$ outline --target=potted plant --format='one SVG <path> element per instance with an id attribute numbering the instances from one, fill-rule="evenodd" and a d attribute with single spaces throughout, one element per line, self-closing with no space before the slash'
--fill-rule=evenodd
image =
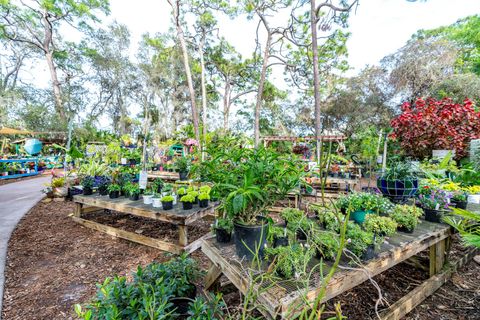
<path id="1" fill-rule="evenodd" d="M 177 194 L 178 196 L 182 196 L 187 194 L 187 189 L 183 187 L 182 187 L 178 189 L 177 190 Z"/>
<path id="2" fill-rule="evenodd" d="M 414 170 L 412 165 L 408 163 L 397 162 L 385 171 L 377 180 L 377 186 L 383 194 L 395 202 L 404 202 L 405 200 L 414 196 L 418 190 L 419 184 L 417 175 Z"/>
<path id="3" fill-rule="evenodd" d="M 340 242 L 338 234 L 333 232 L 324 231 L 320 232 L 315 232 L 309 240 L 309 245 L 315 250 L 315 254 L 316 258 L 331 261 L 333 261 L 335 258 L 340 246 Z"/>
<path id="4" fill-rule="evenodd" d="M 275 226 L 269 228 L 269 233 L 268 237 L 274 248 L 281 246 L 288 246 L 289 244 L 289 239 L 288 235 L 292 233 L 286 228 Z"/>
<path id="5" fill-rule="evenodd" d="M 160 194 L 156 193 L 155 193 L 152 199 L 152 206 L 156 208 L 158 208 L 162 207 L 162 203 L 161 200 L 162 198 Z"/>
<path id="6" fill-rule="evenodd" d="M 151 189 L 149 188 L 143 193 L 142 198 L 143 196 L 143 203 L 146 204 L 152 204 L 153 200 L 152 200 L 154 195 Z"/>
<path id="7" fill-rule="evenodd" d="M 201 187 L 200 185 L 199 192 L 201 193 L 205 193 L 210 195 L 212 188 L 208 185 L 202 185 Z"/>
<path id="8" fill-rule="evenodd" d="M 164 184 L 163 180 L 160 178 L 156 178 L 153 182 L 152 187 L 155 193 L 161 193 L 163 188 Z"/>
<path id="9" fill-rule="evenodd" d="M 6 163 L 2 162 L 0 162 L 0 175 L 3 176 L 7 176 L 8 174 L 8 167 Z"/>
<path id="10" fill-rule="evenodd" d="M 183 210 L 189 210 L 193 208 L 193 205 L 195 201 L 195 197 L 194 196 L 190 194 L 186 194 L 180 198 L 181 203 L 182 201 Z"/>
<path id="11" fill-rule="evenodd" d="M 107 177 L 103 177 L 105 178 L 101 180 L 98 186 L 98 191 L 100 195 L 104 195 L 102 196 L 108 195 L 108 187 L 110 182 L 108 178 Z"/>
<path id="12" fill-rule="evenodd" d="M 124 187 L 124 189 L 130 200 L 134 201 L 138 201 L 139 199 L 140 193 L 140 189 L 138 184 L 134 183 L 127 183 Z"/>
<path id="13" fill-rule="evenodd" d="M 350 194 L 344 198 L 340 200 L 339 205 L 340 207 L 345 209 L 345 212 L 350 214 L 350 219 L 354 221 L 359 224 L 363 223 L 367 214 L 369 213 L 373 213 L 377 207 L 377 203 L 376 196 L 372 194 L 368 193 L 355 193 Z"/>
<path id="14" fill-rule="evenodd" d="M 109 185 L 107 189 L 108 190 L 110 199 L 114 199 L 119 197 L 120 195 L 121 187 L 119 184 L 113 183 Z"/>
<path id="15" fill-rule="evenodd" d="M 444 214 L 449 211 L 450 211 L 449 207 L 450 199 L 451 195 L 443 190 L 439 190 L 431 189 L 430 195 L 426 195 L 422 194 L 419 197 L 419 202 L 422 207 L 425 214 L 425 220 L 432 222 L 440 223 Z"/>
<path id="16" fill-rule="evenodd" d="M 458 192 L 454 192 L 451 199 L 452 204 L 455 204 L 455 207 L 460 209 L 464 209 L 464 211 L 467 207 L 468 201 L 468 193 L 467 193 L 463 191 L 456 191 Z"/>
<path id="17" fill-rule="evenodd" d="M 199 207 L 202 208 L 207 208 L 210 199 L 210 195 L 207 193 L 200 193 L 198 196 L 199 203 Z"/>
<path id="18" fill-rule="evenodd" d="M 162 196 L 161 201 L 163 210 L 170 210 L 174 207 L 173 206 L 174 197 L 170 195 L 167 195 L 163 197 Z"/>
<path id="19" fill-rule="evenodd" d="M 90 176 L 87 176 L 83 178 L 81 184 L 83 188 L 83 194 L 86 195 L 91 195 L 93 194 L 93 190 L 94 178 Z"/>
<path id="20" fill-rule="evenodd" d="M 414 206 L 406 205 L 396 205 L 392 211 L 390 217 L 397 222 L 398 230 L 403 232 L 412 233 L 416 227 L 419 222 L 419 218 L 422 214 L 422 209 L 418 207 Z"/>
<path id="21" fill-rule="evenodd" d="M 285 222 L 286 226 L 289 223 L 294 223 L 300 220 L 304 217 L 305 217 L 305 213 L 301 210 L 293 208 L 286 208 L 281 211 L 280 216 Z"/>
<path id="22" fill-rule="evenodd" d="M 185 157 L 181 157 L 176 160 L 175 165 L 179 173 L 180 179 L 180 180 L 184 181 L 187 180 L 191 164 L 191 162 L 189 158 Z"/>
<path id="23" fill-rule="evenodd" d="M 233 228 L 233 223 L 232 219 L 219 217 L 220 218 L 217 218 L 214 225 L 213 224 L 213 229 L 215 233 L 217 242 L 222 243 L 227 243 L 231 241 L 231 237 Z"/>
<path id="24" fill-rule="evenodd" d="M 295 278 L 297 279 L 306 274 L 307 266 L 313 255 L 313 249 L 305 247 L 298 244 L 293 244 L 289 246 L 282 246 L 274 248 L 265 248 L 265 254 L 267 261 L 272 261 L 273 269 L 277 275 L 285 279 Z"/>
<path id="25" fill-rule="evenodd" d="M 382 236 L 392 236 L 396 231 L 398 226 L 396 221 L 389 217 L 385 217 L 374 214 L 367 214 L 367 215 L 363 224 L 364 231 L 370 232 Z"/>
<path id="26" fill-rule="evenodd" d="M 347 241 L 347 249 L 357 256 L 365 260 L 369 260 L 375 256 L 375 242 L 382 238 L 380 237 L 376 237 L 373 233 L 365 231 L 356 223 L 348 222 L 347 225 L 347 231 L 346 235 Z"/>

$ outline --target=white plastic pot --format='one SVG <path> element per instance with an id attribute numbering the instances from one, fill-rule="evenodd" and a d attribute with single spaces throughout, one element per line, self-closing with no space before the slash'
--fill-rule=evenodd
<path id="1" fill-rule="evenodd" d="M 468 197 L 468 201 L 469 203 L 480 204 L 480 195 L 469 195 Z"/>
<path id="2" fill-rule="evenodd" d="M 152 201 L 153 195 L 143 195 L 143 200 L 144 204 L 152 204 Z"/>
<path id="3" fill-rule="evenodd" d="M 155 198 L 151 199 L 154 201 L 152 203 L 153 207 L 158 208 L 162 207 L 161 198 Z"/>

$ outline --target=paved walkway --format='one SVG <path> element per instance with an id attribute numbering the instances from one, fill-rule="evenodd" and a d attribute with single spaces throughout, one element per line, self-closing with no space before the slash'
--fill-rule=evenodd
<path id="1" fill-rule="evenodd" d="M 49 182 L 51 178 L 48 176 L 7 184 L 0 187 L 0 320 L 1 320 L 1 314 L 3 298 L 4 280 L 4 274 L 8 242 L 11 234 L 19 221 L 38 201 L 42 199 L 44 195 L 41 190 L 45 188 L 44 184 Z"/>

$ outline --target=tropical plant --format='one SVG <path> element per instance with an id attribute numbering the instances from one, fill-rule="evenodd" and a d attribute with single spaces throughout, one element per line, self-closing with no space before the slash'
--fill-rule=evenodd
<path id="1" fill-rule="evenodd" d="M 210 292 L 208 294 L 208 299 L 200 296 L 195 298 L 195 300 L 189 303 L 188 317 L 187 320 L 220 320 L 224 319 L 224 313 L 223 309 L 227 307 L 223 299 L 221 293 L 214 294 Z"/>
<path id="2" fill-rule="evenodd" d="M 410 163 L 404 162 L 393 162 L 381 176 L 382 179 L 389 180 L 412 180 L 417 179 L 418 174 Z"/>
<path id="3" fill-rule="evenodd" d="M 422 209 L 415 206 L 405 205 L 396 205 L 390 215 L 391 218 L 396 221 L 399 228 L 404 228 L 410 232 L 414 230 L 419 222 L 420 222 L 419 218 L 423 213 Z"/>
<path id="4" fill-rule="evenodd" d="M 181 202 L 190 203 L 194 203 L 196 200 L 194 196 L 190 194 L 189 194 L 182 196 L 180 199 Z"/>
<path id="5" fill-rule="evenodd" d="M 364 224 L 363 222 L 363 227 L 365 231 L 374 233 L 378 235 L 392 236 L 396 232 L 397 228 L 397 222 L 392 219 L 388 217 L 384 217 L 373 214 L 368 214 L 365 219 Z"/>
<path id="6" fill-rule="evenodd" d="M 474 246 L 480 249 L 480 214 L 462 209 L 454 208 L 453 210 L 453 214 L 449 215 L 443 217 L 443 221 L 456 229 L 460 234 L 465 244 L 469 246 Z"/>
<path id="7" fill-rule="evenodd" d="M 186 195 L 187 194 L 187 190 L 186 189 L 182 187 L 182 188 L 177 189 L 177 194 L 180 196 Z"/>
<path id="8" fill-rule="evenodd" d="M 118 184 L 113 183 L 109 185 L 107 189 L 109 193 L 110 192 L 120 192 L 122 189 L 122 187 Z"/>
<path id="9" fill-rule="evenodd" d="M 89 161 L 79 166 L 78 173 L 81 176 L 89 176 L 93 177 L 100 176 L 105 176 L 109 174 L 109 169 L 106 163 L 101 162 L 97 162 L 97 161 L 93 159 L 89 159 Z"/>
<path id="10" fill-rule="evenodd" d="M 320 232 L 316 232 L 309 238 L 309 242 L 310 246 L 319 252 L 321 257 L 327 260 L 331 260 L 335 259 L 335 257 L 339 249 L 340 245 L 340 240 L 338 234 L 333 232 L 324 231 Z"/>
<path id="11" fill-rule="evenodd" d="M 189 158 L 185 157 L 180 157 L 175 161 L 175 165 L 178 171 L 181 172 L 189 172 L 191 165 L 191 161 Z"/>
<path id="12" fill-rule="evenodd" d="M 82 179 L 81 184 L 83 188 L 93 188 L 94 184 L 94 177 L 92 176 L 86 176 Z"/>
<path id="13" fill-rule="evenodd" d="M 280 216 L 283 219 L 288 223 L 293 223 L 298 221 L 302 219 L 307 215 L 304 214 L 306 213 L 301 210 L 293 208 L 286 208 L 281 211 Z"/>
<path id="14" fill-rule="evenodd" d="M 56 178 L 52 178 L 52 180 L 50 186 L 53 188 L 60 188 L 64 186 L 65 186 L 65 177 L 58 177 Z M 92 184 L 93 186 L 93 183 Z M 91 189 L 91 186 L 90 187 Z"/>

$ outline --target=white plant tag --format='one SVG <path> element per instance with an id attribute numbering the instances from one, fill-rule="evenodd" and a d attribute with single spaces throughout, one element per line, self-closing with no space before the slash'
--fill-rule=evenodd
<path id="1" fill-rule="evenodd" d="M 147 186 L 148 176 L 146 171 L 141 171 L 139 175 L 139 188 L 142 189 L 146 189 Z"/>
<path id="2" fill-rule="evenodd" d="M 121 158 L 121 163 L 122 165 L 126 165 L 127 163 L 127 159 L 125 158 Z"/>
<path id="3" fill-rule="evenodd" d="M 435 207 L 435 210 L 439 210 L 440 204 L 437 203 Z"/>

